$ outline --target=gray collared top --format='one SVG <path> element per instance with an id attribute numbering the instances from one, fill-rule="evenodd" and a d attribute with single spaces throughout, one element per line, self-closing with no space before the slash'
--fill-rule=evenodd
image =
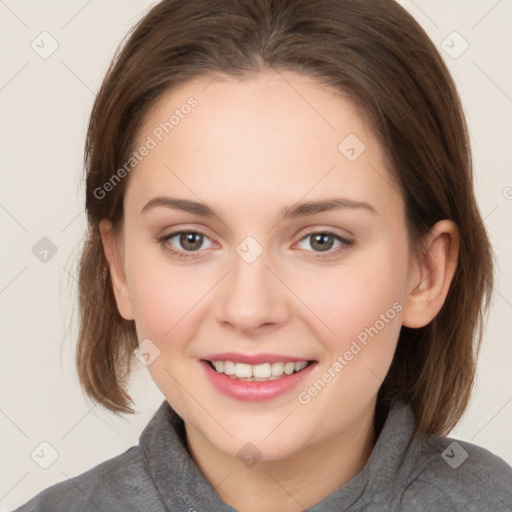
<path id="1" fill-rule="evenodd" d="M 414 425 L 414 417 L 410 406 L 401 402 L 394 402 L 372 452 L 364 468 L 347 483 L 309 509 L 308 512 L 389 512 L 393 511 L 414 512 L 462 511 L 467 512 L 512 512 L 512 468 L 500 458 L 485 449 L 469 443 L 435 435 L 430 436 L 424 441 L 416 441 L 407 447 Z M 234 508 L 224 503 L 189 455 L 186 446 L 183 421 L 165 400 L 142 433 L 138 445 L 82 474 L 45 489 L 15 512 L 235 512 Z"/>

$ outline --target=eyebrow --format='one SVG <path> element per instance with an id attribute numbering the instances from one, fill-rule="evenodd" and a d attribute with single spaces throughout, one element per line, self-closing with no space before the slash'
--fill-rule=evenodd
<path id="1" fill-rule="evenodd" d="M 339 197 L 334 197 L 318 201 L 311 201 L 298 203 L 282 208 L 279 213 L 278 222 L 292 218 L 297 218 L 337 209 L 363 209 L 375 215 L 377 214 L 375 208 L 368 203 Z M 205 203 L 184 199 L 160 196 L 152 199 L 141 209 L 141 214 L 156 207 L 163 207 L 209 218 L 217 215 L 214 210 Z"/>

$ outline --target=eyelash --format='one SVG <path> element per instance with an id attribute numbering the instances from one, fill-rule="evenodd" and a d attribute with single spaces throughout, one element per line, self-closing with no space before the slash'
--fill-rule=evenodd
<path id="1" fill-rule="evenodd" d="M 341 242 L 341 246 L 334 250 L 330 250 L 323 253 L 317 252 L 315 256 L 311 256 L 312 259 L 321 259 L 326 260 L 345 251 L 350 250 L 356 241 L 345 238 L 331 231 L 311 231 L 303 236 L 299 241 L 300 242 L 314 235 L 322 234 L 331 236 Z M 207 235 L 199 231 L 187 230 L 182 230 L 171 233 L 158 238 L 157 241 L 165 250 L 171 253 L 178 258 L 184 260 L 195 259 L 200 251 L 192 251 L 184 252 L 172 248 L 166 243 L 171 239 L 178 235 L 185 234 L 198 234 L 204 236 L 205 238 L 209 238 Z"/>

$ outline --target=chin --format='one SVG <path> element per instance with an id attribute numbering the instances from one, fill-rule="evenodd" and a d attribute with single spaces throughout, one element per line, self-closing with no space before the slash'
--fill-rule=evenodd
<path id="1" fill-rule="evenodd" d="M 231 456 L 239 458 L 242 462 L 249 466 L 253 463 L 260 462 L 277 462 L 289 459 L 298 453 L 302 446 L 298 441 L 288 437 L 288 441 L 285 446 L 281 440 L 277 435 L 275 440 L 263 439 L 254 439 L 251 441 L 241 438 L 233 440 L 226 446 L 218 446 L 219 449 Z"/>
<path id="2" fill-rule="evenodd" d="M 218 449 L 232 456 L 242 458 L 245 456 L 253 456 L 264 461 L 273 462 L 283 460 L 293 456 L 303 449 L 310 443 L 314 442 L 314 436 L 313 431 L 309 437 L 306 431 L 297 431 L 297 425 L 290 421 L 289 428 L 283 428 L 283 425 L 276 427 L 282 421 L 282 417 L 279 420 L 274 422 L 274 426 L 270 430 L 267 426 L 260 428 L 254 425 L 254 422 L 245 424 L 241 423 L 234 429 L 230 431 L 233 437 L 225 436 L 221 439 L 210 439 L 211 443 L 217 446 Z M 284 420 L 288 422 L 291 418 Z"/>

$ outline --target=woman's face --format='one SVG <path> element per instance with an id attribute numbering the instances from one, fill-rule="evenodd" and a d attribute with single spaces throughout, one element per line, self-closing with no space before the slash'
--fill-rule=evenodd
<path id="1" fill-rule="evenodd" d="M 130 175 L 124 203 L 125 215 L 121 242 L 126 286 L 116 297 L 122 316 L 134 320 L 150 374 L 171 405 L 185 421 L 189 432 L 224 454 L 236 455 L 244 446 L 268 461 L 286 458 L 303 449 L 329 442 L 371 417 L 377 393 L 391 363 L 401 325 L 402 305 L 412 286 L 403 199 L 384 165 L 382 148 L 353 104 L 314 80 L 292 72 L 266 72 L 244 80 L 217 77 L 190 82 L 166 94 L 149 113 L 137 139 L 138 161 Z M 264 380 L 248 381 L 241 377 L 251 375 Z"/>

